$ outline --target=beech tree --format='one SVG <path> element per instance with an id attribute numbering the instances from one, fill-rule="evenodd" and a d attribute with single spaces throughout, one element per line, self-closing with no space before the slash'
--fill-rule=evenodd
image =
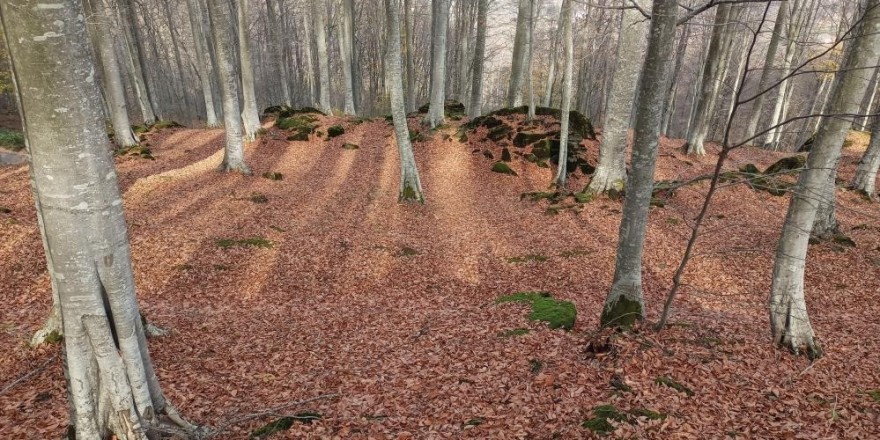
<path id="1" fill-rule="evenodd" d="M 196 69 L 200 82 L 206 113 L 206 125 L 209 127 L 218 127 L 220 124 L 218 120 L 214 105 L 213 79 L 214 73 L 213 65 L 209 51 L 206 31 L 203 27 L 203 14 L 208 13 L 202 7 L 200 0 L 187 0 L 190 23 L 194 41 L 196 60 Z"/>
<path id="2" fill-rule="evenodd" d="M 354 60 L 354 27 L 353 23 L 354 9 L 354 0 L 343 0 L 340 15 L 340 26 L 338 39 L 340 52 L 342 60 L 344 99 L 344 114 L 349 115 L 356 115 L 355 100 L 354 79 L 355 75 Z"/>
<path id="3" fill-rule="evenodd" d="M 401 171 L 401 182 L 398 202 L 414 202 L 425 203 L 421 183 L 410 140 L 404 101 L 400 39 L 399 0 L 385 0 L 385 4 L 387 20 L 387 38 L 388 44 L 386 56 L 386 67 L 388 72 L 389 90 L 391 97 L 391 107 L 396 141 L 399 155 Z"/>
<path id="4" fill-rule="evenodd" d="M 878 168 L 880 168 L 880 124 L 875 121 L 872 132 L 870 142 L 858 165 L 851 187 L 861 192 L 870 198 L 877 198 L 876 183 L 878 172 Z"/>
<path id="5" fill-rule="evenodd" d="M 330 101 L 330 81 L 329 60 L 326 30 L 326 4 L 322 1 L 316 0 L 312 0 L 310 11 L 312 15 L 316 42 L 318 67 L 318 83 L 319 87 L 318 96 L 318 108 L 324 113 L 328 115 L 332 114 L 332 107 Z"/>
<path id="6" fill-rule="evenodd" d="M 801 172 L 790 202 L 781 237 L 777 246 L 769 304 L 772 336 L 776 343 L 798 353 L 804 353 L 813 358 L 821 355 L 822 351 L 811 326 L 806 306 L 804 286 L 804 274 L 810 235 L 817 212 L 820 197 L 824 194 L 824 188 L 833 174 L 840 156 L 842 146 L 853 120 L 846 118 L 858 110 L 861 98 L 867 87 L 864 70 L 876 62 L 880 53 L 880 0 L 863 0 L 862 21 L 858 24 L 832 91 L 828 112 L 840 116 L 825 118 L 808 157 L 805 169 Z"/>
<path id="7" fill-rule="evenodd" d="M 625 9 L 621 17 L 621 30 L 617 50 L 617 60 L 610 89 L 603 127 L 598 166 L 588 187 L 590 191 L 601 193 L 612 189 L 622 192 L 626 176 L 626 167 L 625 158 L 630 120 L 641 67 L 648 28 L 648 24 L 637 8 Z M 633 0 L 638 2 L 638 6 L 643 9 L 647 4 L 647 0 Z"/>
<path id="8" fill-rule="evenodd" d="M 261 127 L 256 101 L 254 78 L 254 73 L 251 58 L 248 11 L 249 0 L 238 0 L 237 16 L 238 20 L 238 41 L 243 103 L 241 115 L 247 140 L 255 140 L 257 132 Z"/>
<path id="9" fill-rule="evenodd" d="M 561 12 L 563 27 L 562 37 L 564 46 L 564 62 L 562 107 L 560 113 L 560 140 L 558 164 L 554 183 L 558 190 L 564 190 L 567 176 L 567 165 L 569 133 L 570 106 L 571 98 L 573 63 L 573 52 L 572 29 L 571 19 L 572 13 L 571 0 L 563 0 Z"/>
<path id="10" fill-rule="evenodd" d="M 516 107 L 522 105 L 522 88 L 525 78 L 529 32 L 529 22 L 531 19 L 531 3 L 535 0 L 519 0 L 513 51 L 512 58 L 510 80 L 507 95 L 507 107 Z"/>
<path id="11" fill-rule="evenodd" d="M 194 430 L 165 399 L 152 364 L 138 311 L 125 218 L 100 102 L 94 60 L 88 42 L 82 3 L 74 0 L 58 0 L 49 7 L 39 0 L 11 0 L 0 2 L 0 15 L 12 63 L 19 107 L 24 121 L 31 165 L 34 196 L 44 239 L 48 269 L 60 309 L 63 324 L 70 421 L 69 438 L 84 439 L 145 439 L 157 435 L 157 430 Z"/>
<path id="12" fill-rule="evenodd" d="M 632 157 L 632 170 L 628 176 L 620 226 L 613 283 L 604 304 L 600 320 L 601 326 L 628 327 L 644 317 L 641 270 L 648 215 L 652 193 L 662 111 L 672 59 L 677 18 L 678 0 L 654 0 L 651 16 L 650 35 L 636 101 L 637 105 L 634 123 L 634 135 Z"/>
<path id="13" fill-rule="evenodd" d="M 434 6 L 432 20 L 432 33 L 433 37 L 432 50 L 432 65 L 429 110 L 426 121 L 427 125 L 434 128 L 445 123 L 445 90 L 446 68 L 446 48 L 449 7 L 449 0 L 432 0 Z"/>
<path id="14" fill-rule="evenodd" d="M 474 67 L 472 73 L 471 99 L 468 109 L 468 116 L 472 118 L 480 116 L 482 112 L 483 76 L 486 45 L 487 26 L 488 0 L 478 0 L 478 6 L 476 29 L 476 43 L 474 53 Z"/>

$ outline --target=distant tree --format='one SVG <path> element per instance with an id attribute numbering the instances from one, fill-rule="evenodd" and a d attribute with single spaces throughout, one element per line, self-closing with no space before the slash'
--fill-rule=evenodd
<path id="1" fill-rule="evenodd" d="M 232 21 L 228 3 L 224 0 L 208 0 L 208 8 L 210 16 L 214 46 L 217 54 L 217 59 L 222 96 L 226 141 L 223 161 L 220 167 L 221 171 L 236 171 L 245 174 L 252 173 L 244 160 L 242 124 L 239 100 L 239 80 L 234 66 L 233 55 Z"/>
<path id="2" fill-rule="evenodd" d="M 522 87 L 525 79 L 529 31 L 529 22 L 531 18 L 531 3 L 535 0 L 519 0 L 513 51 L 512 56 L 510 80 L 507 95 L 507 107 L 514 107 L 522 105 Z"/>
<path id="3" fill-rule="evenodd" d="M 243 105 L 241 114 L 245 132 L 248 140 L 255 140 L 257 132 L 261 127 L 256 101 L 254 74 L 252 62 L 249 33 L 250 29 L 248 16 L 249 4 L 249 0 L 237 0 L 238 36 Z"/>
<path id="4" fill-rule="evenodd" d="M 95 64 L 85 26 L 85 13 L 79 0 L 57 0 L 49 6 L 42 0 L 9 0 L 0 2 L 0 18 L 11 58 L 30 157 L 34 197 L 44 238 L 48 270 L 59 303 L 64 329 L 64 368 L 67 381 L 70 424 L 66 438 L 85 439 L 151 439 L 172 428 L 161 420 L 170 418 L 178 428 L 193 429 L 165 399 L 153 367 L 139 315 L 125 219 L 96 79 Z"/>
<path id="5" fill-rule="evenodd" d="M 269 44 L 271 51 L 270 57 L 273 59 L 273 63 L 278 73 L 281 91 L 282 102 L 287 105 L 292 105 L 292 101 L 290 89 L 289 69 L 285 61 L 284 43 L 287 38 L 281 38 L 281 20 L 279 16 L 278 4 L 280 0 L 266 0 L 267 15 Z"/>
<path id="6" fill-rule="evenodd" d="M 874 124 L 869 145 L 862 157 L 858 165 L 856 173 L 851 186 L 855 189 L 862 192 L 870 198 L 877 198 L 876 185 L 877 176 L 880 165 L 880 124 L 875 121 Z"/>
<path id="7" fill-rule="evenodd" d="M 344 98 L 344 114 L 349 115 L 356 115 L 354 79 L 355 74 L 354 62 L 355 58 L 354 53 L 354 0 L 342 0 L 342 7 L 339 14 L 340 20 L 340 26 L 338 38 L 337 36 L 342 61 Z"/>
<path id="8" fill-rule="evenodd" d="M 400 158 L 401 174 L 401 182 L 398 202 L 417 202 L 424 203 L 424 197 L 410 139 L 404 101 L 401 54 L 399 7 L 399 0 L 385 0 L 385 5 L 387 20 L 386 28 L 388 45 L 386 55 L 386 61 L 391 99 L 391 108 L 396 141 Z"/>
<path id="9" fill-rule="evenodd" d="M 209 127 L 217 127 L 220 125 L 214 105 L 213 78 L 214 72 L 213 65 L 209 51 L 206 30 L 203 25 L 204 21 L 203 16 L 208 12 L 202 8 L 200 0 L 187 0 L 190 23 L 194 41 L 196 61 L 195 59 L 196 69 L 200 83 L 206 111 L 206 125 Z"/>
<path id="10" fill-rule="evenodd" d="M 126 59 L 133 86 L 140 108 L 144 124 L 153 124 L 157 118 L 154 100 L 150 96 L 147 81 L 144 72 L 144 59 L 140 41 L 141 37 L 136 18 L 132 9 L 132 0 L 118 0 L 120 19 L 127 50 Z"/>
<path id="11" fill-rule="evenodd" d="M 474 67 L 472 73 L 472 80 L 470 104 L 468 110 L 468 115 L 472 118 L 480 116 L 482 112 L 483 77 L 486 46 L 488 0 L 478 0 L 477 8 L 476 41 L 474 52 Z"/>
<path id="12" fill-rule="evenodd" d="M 771 76 L 774 72 L 773 68 L 780 40 L 785 31 L 789 5 L 789 2 L 780 2 L 772 34 L 768 46 L 764 64 L 758 86 L 758 90 L 765 90 L 770 84 Z M 763 104 L 767 94 L 762 92 L 756 99 L 753 104 L 746 131 L 746 139 L 754 138 L 757 132 L 759 122 L 762 116 Z"/>
<path id="13" fill-rule="evenodd" d="M 432 48 L 433 55 L 431 81 L 429 109 L 426 122 L 430 127 L 434 128 L 445 123 L 445 90 L 446 68 L 446 54 L 448 19 L 450 6 L 448 0 L 432 0 L 435 12 L 432 17 L 432 33 L 433 37 Z"/>
<path id="14" fill-rule="evenodd" d="M 833 174 L 840 156 L 842 146 L 852 122 L 843 115 L 851 115 L 858 110 L 867 85 L 864 72 L 867 67 L 874 65 L 880 55 L 880 0 L 863 0 L 862 21 L 858 24 L 832 91 L 828 112 L 840 117 L 826 118 L 816 137 L 807 160 L 806 168 L 801 172 L 790 202 L 781 237 L 777 246 L 769 305 L 773 339 L 778 345 L 786 347 L 797 353 L 804 352 L 811 357 L 821 356 L 821 348 L 816 339 L 807 313 L 804 289 L 804 272 L 810 235 L 817 213 L 817 197 L 824 197 L 825 187 Z"/>
<path id="15" fill-rule="evenodd" d="M 558 164 L 554 183 L 558 190 L 564 190 L 567 176 L 567 165 L 569 133 L 569 126 L 571 99 L 573 63 L 572 10 L 571 0 L 563 0 L 561 14 L 563 26 L 562 37 L 564 48 L 563 92 L 562 103 L 560 114 L 560 139 Z"/>
<path id="16" fill-rule="evenodd" d="M 648 215 L 652 193 L 663 101 L 666 97 L 666 85 L 669 80 L 676 29 L 678 0 L 653 0 L 650 35 L 639 88 L 636 100 L 637 104 L 634 122 L 634 134 L 632 158 L 632 169 L 628 176 L 620 226 L 613 283 L 606 299 L 600 319 L 601 326 L 618 327 L 628 327 L 644 317 L 644 303 L 642 293 L 642 260 Z"/>
<path id="17" fill-rule="evenodd" d="M 318 93 L 318 108 L 324 113 L 329 115 L 332 114 L 332 106 L 330 100 L 330 80 L 329 61 L 326 26 L 326 2 L 319 0 L 312 0 L 311 5 L 310 12 L 312 16 L 317 50 L 319 92 Z"/>

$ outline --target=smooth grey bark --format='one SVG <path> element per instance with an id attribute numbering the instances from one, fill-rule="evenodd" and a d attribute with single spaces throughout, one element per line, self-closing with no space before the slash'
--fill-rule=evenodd
<path id="1" fill-rule="evenodd" d="M 404 0 L 404 19 L 403 34 L 406 69 L 405 112 L 411 112 L 417 110 L 417 105 L 415 101 L 415 91 L 416 85 L 415 70 L 415 66 L 413 54 L 414 47 L 414 37 L 413 32 L 414 28 L 412 16 L 412 0 Z"/>
<path id="2" fill-rule="evenodd" d="M 0 18 L 10 56 L 18 103 L 25 129 L 35 201 L 45 245 L 48 271 L 57 295 L 63 323 L 71 433 L 78 439 L 103 439 L 114 435 L 120 439 L 145 439 L 160 427 L 160 417 L 170 416 L 180 427 L 192 429 L 164 398 L 152 365 L 139 315 L 123 208 L 101 108 L 94 61 L 87 37 L 82 3 L 74 0 L 57 0 L 49 6 L 38 0 L 9 0 L 0 2 Z"/>
<path id="3" fill-rule="evenodd" d="M 226 138 L 223 163 L 219 166 L 221 171 L 235 171 L 250 175 L 251 171 L 244 161 L 242 122 L 240 114 L 239 93 L 239 83 L 235 70 L 233 58 L 233 46 L 231 10 L 224 4 L 227 0 L 208 0 L 208 8 L 214 45 L 216 51 L 223 107 Z"/>
<path id="4" fill-rule="evenodd" d="M 768 46 L 764 64 L 758 86 L 757 90 L 759 93 L 765 90 L 769 86 L 779 44 L 782 34 L 785 32 L 788 13 L 789 1 L 780 2 L 770 41 Z M 746 139 L 750 139 L 754 137 L 757 132 L 759 122 L 761 118 L 765 100 L 767 93 L 763 93 L 755 99 L 745 133 Z M 757 142 L 753 139 L 752 143 Z"/>
<path id="5" fill-rule="evenodd" d="M 668 88 L 668 95 L 664 106 L 663 115 L 663 120 L 661 128 L 661 135 L 667 136 L 670 125 L 676 106 L 676 87 L 678 83 L 677 79 L 681 71 L 686 53 L 687 47 L 691 32 L 691 27 L 685 24 L 682 29 L 679 41 L 677 45 L 674 65 Z"/>
<path id="6" fill-rule="evenodd" d="M 732 26 L 730 22 L 731 12 L 740 6 L 724 3 L 717 7 L 714 26 L 701 82 L 700 92 L 697 98 L 697 103 L 692 124 L 688 132 L 686 146 L 687 154 L 705 155 L 704 143 L 708 134 L 710 123 L 716 109 L 719 96 L 724 77 L 724 72 L 729 54 L 730 42 L 729 34 L 731 33 Z"/>
<path id="7" fill-rule="evenodd" d="M 313 19 L 317 53 L 318 69 L 318 83 L 319 87 L 318 96 L 318 108 L 327 115 L 332 115 L 332 108 L 330 100 L 330 83 L 329 60 L 326 31 L 326 4 L 321 0 L 311 0 L 311 6 L 310 10 Z"/>
<path id="8" fill-rule="evenodd" d="M 649 40 L 637 98 L 638 103 L 634 123 L 634 136 L 632 156 L 632 169 L 628 177 L 623 207 L 623 215 L 620 226 L 614 277 L 612 286 L 606 299 L 600 319 L 601 327 L 628 327 L 644 316 L 641 271 L 645 237 L 652 190 L 663 105 L 672 62 L 677 18 L 678 0 L 654 0 Z"/>
<path id="9" fill-rule="evenodd" d="M 535 118 L 536 112 L 535 96 L 533 82 L 533 61 L 534 39 L 534 33 L 536 14 L 538 14 L 537 7 L 538 0 L 532 0 L 530 3 L 530 11 L 528 23 L 528 33 L 526 53 L 526 65 L 525 69 L 526 81 L 526 86 L 528 93 L 528 104 L 527 119 L 531 120 Z"/>
<path id="10" fill-rule="evenodd" d="M 519 0 L 516 27 L 511 66 L 511 72 L 509 85 L 507 95 L 507 103 L 508 107 L 514 107 L 522 105 L 522 89 L 525 77 L 526 48 L 528 44 L 528 22 L 530 15 L 532 0 Z"/>
<path id="11" fill-rule="evenodd" d="M 804 352 L 811 357 L 821 356 L 821 349 L 812 329 L 806 307 L 804 287 L 804 273 L 811 229 L 816 217 L 819 200 L 839 159 L 842 146 L 852 121 L 842 117 L 825 119 L 817 135 L 807 161 L 805 169 L 801 172 L 790 202 L 781 237 L 777 246 L 769 305 L 772 336 L 776 344 L 787 348 L 796 353 Z M 858 110 L 867 85 L 864 68 L 877 60 L 880 53 L 880 0 L 866 0 L 864 17 L 855 34 L 831 93 L 828 113 L 840 115 L 852 114 Z"/>
<path id="12" fill-rule="evenodd" d="M 107 103 L 110 112 L 109 116 L 113 126 L 115 143 L 120 147 L 130 147 L 138 144 L 137 138 L 132 131 L 125 96 L 124 86 L 114 45 L 114 39 L 111 30 L 111 24 L 113 20 L 112 10 L 105 4 L 105 0 L 91 0 L 94 14 L 95 29 L 97 33 L 98 51 L 100 55 L 103 77 L 107 94 Z"/>
<path id="13" fill-rule="evenodd" d="M 573 65 L 573 42 L 571 0 L 563 0 L 562 7 L 561 18 L 563 22 L 563 27 L 562 38 L 564 46 L 563 90 L 562 103 L 560 111 L 560 140 L 558 164 L 554 184 L 559 191 L 564 189 L 568 172 L 567 167 L 570 110 L 571 104 Z"/>
<path id="14" fill-rule="evenodd" d="M 474 67 L 472 73 L 471 99 L 468 109 L 468 114 L 472 119 L 482 115 L 483 74 L 485 61 L 485 56 L 487 29 L 488 0 L 478 0 L 477 21 L 476 26 L 477 30 L 474 54 Z"/>
<path id="15" fill-rule="evenodd" d="M 137 27 L 137 22 L 132 11 L 132 0 L 119 0 L 118 2 L 120 19 L 127 50 L 126 55 L 126 59 L 131 77 L 131 81 L 140 109 L 143 121 L 147 125 L 153 124 L 156 120 L 156 112 L 154 108 L 154 103 L 150 96 L 146 79 L 144 75 L 144 65 Z"/>
<path id="16" fill-rule="evenodd" d="M 356 115 L 354 92 L 354 55 L 353 51 L 354 37 L 354 30 L 353 19 L 354 9 L 353 0 L 342 0 L 342 6 L 340 14 L 340 28 L 338 38 L 339 48 L 342 62 L 343 78 L 344 100 L 344 114 L 349 115 Z"/>
<path id="17" fill-rule="evenodd" d="M 278 73 L 281 90 L 282 103 L 286 105 L 292 105 L 292 101 L 290 89 L 290 78 L 288 66 L 285 62 L 284 49 L 286 38 L 281 38 L 279 33 L 281 26 L 276 6 L 277 0 L 266 0 L 269 40 L 269 45 L 274 59 L 273 64 Z"/>
<path id="18" fill-rule="evenodd" d="M 237 8 L 239 55 L 243 103 L 241 115 L 247 140 L 251 141 L 255 139 L 258 131 L 261 129 L 261 125 L 258 111 L 256 101 L 254 73 L 251 56 L 248 13 L 249 7 L 249 0 L 237 0 L 238 4 Z"/>
<path id="19" fill-rule="evenodd" d="M 556 32 L 552 41 L 550 59 L 550 63 L 548 67 L 548 75 L 543 98 L 542 106 L 550 108 L 556 74 L 556 65 L 558 61 L 558 47 L 562 30 L 562 15 L 560 10 L 560 15 L 557 22 Z M 581 73 L 583 73 L 585 69 L 581 69 Z M 580 84 L 584 84 L 582 81 Z M 584 90 L 586 87 L 582 87 Z"/>
<path id="20" fill-rule="evenodd" d="M 625 9 L 621 17 L 621 30 L 617 49 L 616 62 L 604 120 L 598 165 L 588 187 L 589 191 L 600 193 L 611 190 L 622 191 L 625 183 L 626 175 L 626 166 L 625 161 L 628 131 L 631 124 L 631 116 L 641 68 L 648 29 L 648 24 L 642 14 L 636 9 Z M 646 9 L 647 0 L 632 0 L 638 2 L 640 9 Z"/>
<path id="21" fill-rule="evenodd" d="M 859 163 L 853 181 L 851 185 L 853 189 L 860 191 L 865 195 L 873 199 L 877 197 L 876 186 L 877 175 L 880 168 L 880 124 L 875 119 L 869 145 Z"/>
<path id="22" fill-rule="evenodd" d="M 473 26 L 472 3 L 459 3 L 459 9 L 460 13 L 458 18 L 462 21 L 459 26 L 459 44 L 458 71 L 456 80 L 458 101 L 462 103 L 469 103 L 468 88 L 468 73 L 470 64 L 469 60 L 471 48 L 471 41 Z"/>
<path id="23" fill-rule="evenodd" d="M 196 58 L 195 62 L 197 74 L 199 78 L 206 110 L 206 125 L 209 127 L 218 127 L 220 124 L 218 120 L 214 105 L 213 80 L 212 82 L 213 70 L 213 64 L 210 57 L 202 17 L 206 13 L 202 8 L 198 0 L 187 0 L 191 29 L 193 34 Z"/>
<path id="24" fill-rule="evenodd" d="M 445 122 L 445 89 L 446 67 L 446 50 L 449 8 L 450 10 L 449 0 L 434 0 L 436 14 L 432 17 L 433 24 L 432 28 L 433 32 L 432 53 L 432 67 L 429 109 L 426 122 L 431 128 L 435 128 Z"/>
<path id="25" fill-rule="evenodd" d="M 424 203 L 425 199 L 423 193 L 421 183 L 410 140 L 404 100 L 401 54 L 399 8 L 399 0 L 385 0 L 387 24 L 387 38 L 388 44 L 386 56 L 386 64 L 388 79 L 388 87 L 391 97 L 391 108 L 396 141 L 400 158 L 401 178 L 399 201 L 403 203 L 414 202 Z"/>

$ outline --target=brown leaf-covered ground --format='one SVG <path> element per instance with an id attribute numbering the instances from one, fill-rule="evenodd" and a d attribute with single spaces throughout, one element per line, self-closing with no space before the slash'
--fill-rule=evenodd
<path id="1" fill-rule="evenodd" d="M 279 413 L 318 412 L 324 419 L 310 424 L 298 423 L 275 438 L 595 438 L 582 424 L 599 404 L 613 404 L 623 413 L 640 407 L 667 415 L 660 420 L 631 416 L 609 435 L 613 438 L 880 438 L 880 373 L 880 208 L 841 188 L 838 193 L 841 227 L 858 245 L 851 249 L 827 242 L 810 247 L 806 284 L 811 319 L 827 355 L 814 364 L 770 346 L 766 307 L 773 253 L 788 201 L 740 184 L 719 191 L 667 330 L 623 335 L 596 334 L 598 317 L 613 271 L 621 203 L 603 198 L 588 204 L 583 212 L 547 216 L 543 204 L 519 200 L 520 193 L 546 189 L 553 172 L 515 158 L 516 177 L 488 172 L 492 162 L 458 141 L 453 126 L 414 147 L 427 197 L 425 206 L 397 205 L 398 163 L 390 127 L 383 119 L 356 124 L 346 121 L 347 134 L 328 141 L 290 142 L 274 131 L 246 149 L 254 177 L 217 173 L 223 132 L 218 130 L 173 129 L 149 136 L 155 161 L 129 157 L 117 161 L 129 224 L 138 294 L 143 311 L 152 322 L 173 332 L 149 343 L 166 396 L 192 421 L 214 427 L 269 407 L 329 395 Z M 30 349 L 26 343 L 50 310 L 50 289 L 25 166 L 0 169 L 0 222 L 0 438 L 57 438 L 68 419 L 59 345 Z M 651 208 L 643 281 L 650 321 L 654 321 L 684 247 L 689 227 L 707 187 L 705 182 L 681 190 L 665 208 Z M 526 319 L 526 305 L 494 305 L 496 297 L 522 290 L 544 290 L 575 303 L 579 315 L 573 332 L 550 329 Z M 685 157 L 678 152 L 681 140 L 662 140 L 657 179 L 681 178 L 710 172 L 718 149 L 712 145 L 704 158 Z M 744 148 L 733 153 L 730 169 L 751 162 L 763 168 L 784 155 Z M 241 439 L 273 418 L 266 417 L 230 426 L 219 438 Z M 273 247 L 217 247 L 218 239 L 267 238 Z M 860 151 L 846 150 L 840 177 L 850 179 Z M 655 382 L 664 375 L 693 390 L 693 397 Z M 611 351 L 589 354 L 585 348 L 608 340 Z M 543 255 L 546 261 L 508 262 L 508 257 Z M 501 336 L 506 330 L 531 328 L 524 336 Z M 281 182 L 259 177 L 269 171 L 283 173 Z M 579 190 L 587 180 L 575 176 L 570 188 Z M 345 141 L 361 145 L 359 150 L 343 150 Z M 253 203 L 252 195 L 266 195 L 268 203 Z"/>

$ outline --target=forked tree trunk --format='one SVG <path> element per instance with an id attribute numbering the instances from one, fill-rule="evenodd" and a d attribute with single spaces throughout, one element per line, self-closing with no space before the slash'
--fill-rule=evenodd
<path id="1" fill-rule="evenodd" d="M 511 67 L 511 72 L 507 95 L 507 103 L 508 107 L 514 107 L 522 105 L 522 88 L 525 77 L 525 64 L 528 41 L 528 22 L 530 15 L 530 11 L 532 0 L 519 0 L 517 19 Z"/>
<path id="2" fill-rule="evenodd" d="M 388 88 L 391 96 L 391 108 L 396 140 L 400 159 L 401 173 L 401 183 L 398 201 L 402 203 L 415 202 L 424 203 L 424 197 L 419 175 L 410 141 L 404 101 L 400 39 L 399 6 L 399 0 L 385 0 L 387 24 L 387 38 L 388 44 L 386 56 L 386 65 L 389 84 Z"/>
<path id="3" fill-rule="evenodd" d="M 623 191 L 626 176 L 626 166 L 625 161 L 628 131 L 630 126 L 633 103 L 636 93 L 648 29 L 648 24 L 641 13 L 636 9 L 627 9 L 622 13 L 620 38 L 617 49 L 617 60 L 609 93 L 600 147 L 599 162 L 588 188 L 593 192 L 602 193 L 610 190 Z M 647 4 L 647 0 L 637 0 L 643 10 Z"/>
<path id="4" fill-rule="evenodd" d="M 142 439 L 157 435 L 157 429 L 169 416 L 181 427 L 191 428 L 165 400 L 152 365 L 138 311 L 124 214 L 101 108 L 94 63 L 85 30 L 85 14 L 78 0 L 57 0 L 49 7 L 39 0 L 9 0 L 0 2 L 0 17 L 8 46 L 30 157 L 34 196 L 45 241 L 48 270 L 57 294 L 64 327 L 68 397 L 71 413 L 69 436 L 76 439 Z"/>
<path id="5" fill-rule="evenodd" d="M 239 82 L 234 68 L 233 53 L 232 20 L 230 16 L 231 12 L 225 3 L 226 0 L 208 0 L 208 6 L 214 45 L 217 55 L 217 60 L 222 97 L 226 138 L 223 163 L 219 166 L 221 171 L 235 171 L 250 175 L 251 171 L 244 161 L 242 123 L 240 114 L 239 93 Z"/>
<path id="6" fill-rule="evenodd" d="M 821 356 L 821 348 L 816 339 L 807 313 L 804 288 L 804 273 L 810 234 L 817 212 L 817 195 L 822 194 L 840 156 L 841 148 L 852 122 L 845 118 L 826 118 L 818 133 L 807 160 L 806 169 L 801 172 L 791 200 L 776 253 L 769 304 L 772 336 L 776 344 L 788 348 L 796 353 L 804 352 L 811 357 Z M 854 36 L 841 67 L 841 71 L 832 90 L 832 98 L 828 111 L 832 114 L 851 114 L 857 111 L 868 83 L 864 76 L 865 68 L 875 63 L 880 52 L 880 0 L 866 0 L 865 15 Z"/>
<path id="7" fill-rule="evenodd" d="M 95 29 L 98 33 L 97 38 L 103 76 L 106 88 L 111 121 L 113 126 L 115 143 L 120 147 L 129 147 L 139 144 L 132 130 L 125 98 L 124 86 L 114 45 L 114 38 L 111 32 L 112 13 L 105 3 L 106 0 L 91 0 L 89 4 L 93 6 Z"/>
<path id="8" fill-rule="evenodd" d="M 249 0 L 238 0 L 238 5 L 237 9 L 238 21 L 239 54 L 241 71 L 241 78 L 243 103 L 241 115 L 247 139 L 253 141 L 256 137 L 257 132 L 261 127 L 256 101 L 254 78 L 254 73 L 251 54 L 248 18 Z"/>
<path id="9" fill-rule="evenodd" d="M 426 122 L 432 129 L 445 123 L 445 89 L 446 67 L 446 50 L 449 6 L 449 0 L 433 0 L 436 4 L 435 9 L 436 13 L 432 18 L 433 41 L 432 48 L 433 55 L 429 109 Z"/>
<path id="10" fill-rule="evenodd" d="M 851 186 L 854 189 L 861 192 L 870 198 L 876 198 L 876 183 L 878 171 L 880 167 L 880 124 L 875 120 L 873 126 L 871 138 L 869 145 L 858 165 L 854 179 Z"/>
<path id="11" fill-rule="evenodd" d="M 202 16 L 206 13 L 201 6 L 199 0 L 187 0 L 191 28 L 193 34 L 196 58 L 196 70 L 200 81 L 206 112 L 206 125 L 210 128 L 220 126 L 214 106 L 213 91 L 213 64 L 210 56 L 206 38 L 207 38 L 203 24 Z"/>
<path id="12" fill-rule="evenodd" d="M 476 45 L 474 53 L 474 67 L 472 73 L 472 79 L 471 98 L 468 113 L 469 117 L 476 118 L 482 114 L 483 75 L 487 32 L 487 22 L 488 0 L 478 0 L 477 23 Z"/>
<path id="13" fill-rule="evenodd" d="M 615 271 L 612 286 L 606 299 L 600 319 L 601 326 L 628 327 L 644 316 L 641 275 L 643 250 L 652 190 L 663 103 L 666 96 L 666 85 L 669 79 L 676 28 L 678 1 L 674 0 L 654 0 L 649 40 L 637 98 L 638 105 L 636 109 L 632 158 L 632 170 L 628 177 L 619 234 Z"/>
<path id="14" fill-rule="evenodd" d="M 558 190 L 564 190 L 568 171 L 567 167 L 569 132 L 569 125 L 571 101 L 573 65 L 573 42 L 571 0 L 563 0 L 561 11 L 563 26 L 562 36 L 564 47 L 563 95 L 560 116 L 560 141 L 558 163 L 554 184 Z"/>
<path id="15" fill-rule="evenodd" d="M 318 67 L 318 81 L 319 87 L 318 106 L 321 111 L 328 115 L 332 115 L 332 108 L 330 100 L 330 83 L 329 60 L 326 32 L 326 4 L 322 1 L 316 0 L 312 0 L 310 9 L 313 16 L 316 43 Z"/>

